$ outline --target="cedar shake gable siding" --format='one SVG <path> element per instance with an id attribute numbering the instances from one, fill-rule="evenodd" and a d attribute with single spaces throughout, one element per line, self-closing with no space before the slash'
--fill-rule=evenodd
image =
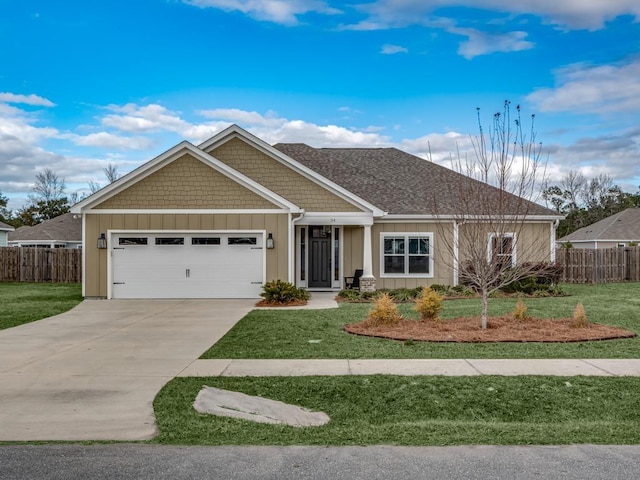
<path id="1" fill-rule="evenodd" d="M 539 205 L 502 192 L 497 188 L 482 183 L 449 169 L 394 148 L 314 148 L 304 144 L 277 144 L 273 147 L 390 214 L 418 215 L 431 214 L 450 215 L 463 214 L 485 214 L 489 210 L 486 205 L 479 205 L 477 211 L 460 212 L 457 208 L 461 205 L 469 207 L 470 201 L 460 201 L 460 195 L 465 192 L 478 192 L 485 201 L 495 204 L 506 199 L 512 214 L 543 215 L 558 215 L 556 212 Z"/>
<path id="2" fill-rule="evenodd" d="M 258 150 L 238 138 L 233 138 L 208 153 L 238 171 L 291 202 L 309 212 L 361 212 L 359 208 L 336 195 L 309 179 L 297 173 L 292 169 Z"/>
<path id="3" fill-rule="evenodd" d="M 130 209 L 134 208 L 147 209 L 273 209 L 279 207 L 188 154 L 186 154 L 98 205 L 96 209 Z"/>

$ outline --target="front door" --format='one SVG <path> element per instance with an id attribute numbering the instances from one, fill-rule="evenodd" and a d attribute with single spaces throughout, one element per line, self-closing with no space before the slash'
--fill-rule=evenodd
<path id="1" fill-rule="evenodd" d="M 309 226 L 309 278 L 308 287 L 313 288 L 330 288 L 332 284 L 331 267 L 331 228 L 323 226 Z"/>

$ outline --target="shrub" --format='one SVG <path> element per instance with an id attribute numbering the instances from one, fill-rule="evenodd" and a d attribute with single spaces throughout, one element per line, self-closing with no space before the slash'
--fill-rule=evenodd
<path id="1" fill-rule="evenodd" d="M 275 303 L 284 304 L 308 300 L 310 296 L 306 290 L 297 287 L 290 283 L 279 280 L 275 280 L 264 284 L 262 288 L 263 292 L 260 294 L 267 303 Z"/>
<path id="2" fill-rule="evenodd" d="M 395 302 L 402 302 L 413 301 L 416 297 L 418 293 L 415 289 L 401 288 L 395 289 L 390 291 L 389 294 Z"/>
<path id="3" fill-rule="evenodd" d="M 362 294 L 359 290 L 351 289 L 344 289 L 339 292 L 338 295 L 340 298 L 351 301 L 357 301 L 362 299 Z"/>
<path id="4" fill-rule="evenodd" d="M 527 314 L 527 308 L 521 296 L 519 296 L 515 306 L 514 312 L 513 310 L 512 314 L 513 318 L 518 321 L 522 321 L 526 320 L 530 318 Z"/>
<path id="5" fill-rule="evenodd" d="M 582 303 L 578 303 L 573 311 L 573 315 L 571 323 L 571 327 L 576 328 L 585 328 L 589 327 L 589 321 L 586 315 L 584 307 Z"/>
<path id="6" fill-rule="evenodd" d="M 368 313 L 367 323 L 372 326 L 390 326 L 398 324 L 402 318 L 395 304 L 389 294 L 385 293 L 378 298 L 373 309 Z"/>
<path id="7" fill-rule="evenodd" d="M 420 314 L 421 321 L 439 321 L 439 314 L 442 308 L 443 299 L 441 295 L 428 286 L 423 287 L 421 298 L 417 299 L 415 303 L 414 310 Z"/>

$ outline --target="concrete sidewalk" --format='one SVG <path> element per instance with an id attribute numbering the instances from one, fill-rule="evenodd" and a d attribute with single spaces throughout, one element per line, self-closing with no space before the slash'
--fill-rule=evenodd
<path id="1" fill-rule="evenodd" d="M 284 360 L 256 359 L 214 359 L 212 360 L 197 360 L 177 375 L 182 377 L 199 376 L 300 376 L 323 375 L 333 376 L 348 375 L 372 375 L 376 374 L 403 375 L 481 376 L 486 375 L 515 376 L 520 375 L 587 376 L 640 376 L 640 359 L 405 359 L 401 360 L 387 359 L 358 359 L 354 360 L 338 359 Z"/>

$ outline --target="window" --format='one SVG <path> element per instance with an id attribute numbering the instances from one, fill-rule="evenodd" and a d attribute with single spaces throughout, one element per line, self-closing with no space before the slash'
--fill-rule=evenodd
<path id="1" fill-rule="evenodd" d="M 515 235 L 514 233 L 503 233 L 499 234 L 491 234 L 489 238 L 489 256 L 488 260 L 500 270 L 513 266 L 516 262 Z"/>
<path id="2" fill-rule="evenodd" d="M 195 237 L 191 239 L 192 246 L 193 245 L 219 245 L 222 243 L 221 242 L 219 237 Z"/>
<path id="3" fill-rule="evenodd" d="M 257 238 L 255 237 L 229 237 L 228 240 L 228 245 L 256 245 L 257 243 Z"/>
<path id="4" fill-rule="evenodd" d="M 433 260 L 431 251 L 433 240 L 433 233 L 383 233 L 381 236 L 382 251 L 381 256 L 381 275 L 388 277 L 408 276 L 423 277 L 433 277 Z"/>
<path id="5" fill-rule="evenodd" d="M 184 245 L 184 237 L 157 237 L 155 240 L 155 244 L 158 245 Z"/>
<path id="6" fill-rule="evenodd" d="M 119 246 L 120 245 L 128 245 L 126 246 L 135 245 L 147 245 L 147 238 L 145 237 L 122 237 L 118 239 Z"/>

